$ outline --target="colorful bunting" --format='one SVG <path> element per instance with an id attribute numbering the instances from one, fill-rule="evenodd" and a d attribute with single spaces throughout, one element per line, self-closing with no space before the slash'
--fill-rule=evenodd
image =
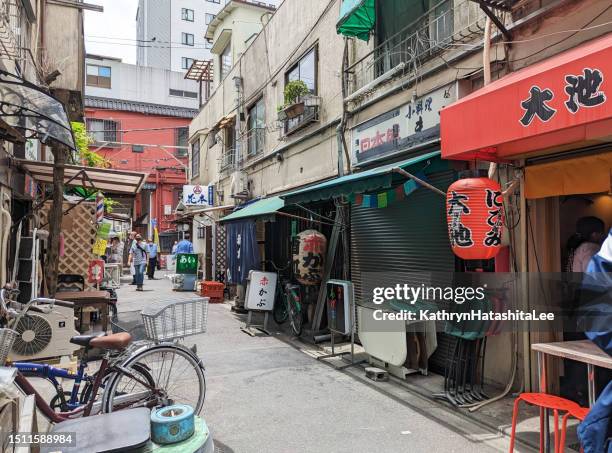
<path id="1" fill-rule="evenodd" d="M 396 201 L 403 200 L 414 192 L 421 186 L 412 179 L 407 181 L 403 184 L 392 189 L 374 194 L 350 194 L 349 199 L 350 203 L 356 206 L 360 206 L 366 208 L 384 208 Z M 425 175 L 420 173 L 415 176 L 424 181 L 428 181 Z"/>

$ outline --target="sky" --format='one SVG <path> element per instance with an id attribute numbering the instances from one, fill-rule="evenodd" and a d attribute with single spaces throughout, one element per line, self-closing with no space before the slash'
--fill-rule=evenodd
<path id="1" fill-rule="evenodd" d="M 92 11 L 85 11 L 85 41 L 87 53 L 120 58 L 127 63 L 136 63 L 136 16 L 138 0 L 92 0 L 93 3 L 103 6 L 105 12 L 101 13 Z"/>

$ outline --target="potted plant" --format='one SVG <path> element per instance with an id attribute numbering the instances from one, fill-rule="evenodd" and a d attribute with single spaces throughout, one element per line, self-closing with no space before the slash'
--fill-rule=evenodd
<path id="1" fill-rule="evenodd" d="M 305 105 L 302 98 L 309 94 L 310 92 L 306 84 L 300 80 L 295 80 L 286 84 L 284 91 L 284 104 L 279 112 L 279 120 L 296 118 L 304 113 Z"/>

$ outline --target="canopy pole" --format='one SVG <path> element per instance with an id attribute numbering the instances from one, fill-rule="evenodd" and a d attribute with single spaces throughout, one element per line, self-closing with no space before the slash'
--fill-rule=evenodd
<path id="1" fill-rule="evenodd" d="M 440 195 L 446 198 L 446 193 L 430 184 L 424 181 L 399 167 L 395 167 L 397 168 L 393 168 L 393 172 L 395 172 L 415 181 L 419 184 Z"/>

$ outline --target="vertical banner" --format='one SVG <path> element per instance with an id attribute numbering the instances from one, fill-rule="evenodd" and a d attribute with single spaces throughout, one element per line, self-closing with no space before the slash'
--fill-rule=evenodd
<path id="1" fill-rule="evenodd" d="M 98 192 L 96 195 L 96 219 L 97 223 L 101 223 L 103 221 L 104 213 L 104 197 L 102 193 Z"/>

